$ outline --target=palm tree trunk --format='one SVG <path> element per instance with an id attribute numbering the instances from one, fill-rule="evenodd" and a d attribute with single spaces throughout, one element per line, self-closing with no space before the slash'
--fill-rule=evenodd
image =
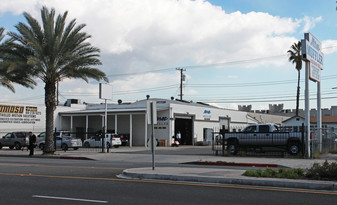
<path id="1" fill-rule="evenodd" d="M 51 82 L 46 82 L 45 87 L 45 96 L 46 116 L 46 136 L 45 143 L 46 141 L 45 147 L 43 151 L 44 154 L 52 154 L 55 152 L 54 145 L 53 135 L 54 121 L 55 100 L 55 94 L 56 88 L 55 83 Z"/>
<path id="2" fill-rule="evenodd" d="M 296 116 L 300 115 L 299 114 L 299 103 L 300 89 L 300 70 L 298 70 L 298 82 L 297 91 L 296 106 Z"/>

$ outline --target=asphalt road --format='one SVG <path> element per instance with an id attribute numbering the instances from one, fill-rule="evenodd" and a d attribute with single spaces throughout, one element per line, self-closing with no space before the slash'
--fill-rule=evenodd
<path id="1" fill-rule="evenodd" d="M 260 204 L 288 204 L 321 204 L 337 204 L 337 193 L 316 191 L 243 186 L 208 184 L 162 181 L 153 181 L 120 179 L 116 177 L 124 168 L 139 167 L 149 165 L 142 163 L 115 163 L 104 161 L 48 159 L 32 158 L 0 157 L 0 184 L 1 189 L 0 194 L 1 204 L 73 204 L 175 204 L 231 204 L 247 204 L 251 205 Z"/>

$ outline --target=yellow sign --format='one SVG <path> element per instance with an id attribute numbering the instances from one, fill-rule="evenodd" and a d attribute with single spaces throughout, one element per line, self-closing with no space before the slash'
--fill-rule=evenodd
<path id="1" fill-rule="evenodd" d="M 37 111 L 37 107 L 32 107 L 26 106 L 26 111 Z"/>
<path id="2" fill-rule="evenodd" d="M 0 112 L 3 113 L 23 113 L 24 111 L 24 106 L 16 106 L 4 105 L 0 105 Z"/>

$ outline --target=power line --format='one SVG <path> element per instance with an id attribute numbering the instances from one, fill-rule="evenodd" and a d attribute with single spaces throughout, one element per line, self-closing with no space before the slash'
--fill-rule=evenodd
<path id="1" fill-rule="evenodd" d="M 277 58 L 284 56 L 286 56 L 286 54 L 282 54 L 282 55 L 269 56 L 265 57 L 251 59 L 239 60 L 224 62 L 208 64 L 197 65 L 193 65 L 179 66 L 179 67 L 187 69 L 208 67 L 213 66 L 217 67 L 220 66 L 224 66 L 249 63 L 265 60 Z M 172 71 L 176 69 L 176 67 L 174 68 L 166 68 L 150 70 L 140 72 L 136 72 L 120 74 L 113 74 L 107 75 L 107 77 L 122 76 L 136 75 L 149 73 L 158 72 L 168 71 Z"/>
<path id="2" fill-rule="evenodd" d="M 250 59 L 236 60 L 224 62 L 215 63 L 198 65 L 191 65 L 179 66 L 179 67 L 187 69 L 198 68 L 208 67 L 215 66 L 213 67 L 223 66 L 227 66 L 241 64 L 251 63 L 260 61 L 265 60 L 269 60 L 276 59 L 281 57 L 285 57 L 288 55 L 286 54 L 278 54 L 280 55 L 269 56 L 257 58 Z M 114 74 L 107 75 L 107 77 L 122 76 L 137 75 L 149 73 L 160 72 L 168 71 L 172 71 L 176 69 L 176 67 L 171 67 L 171 68 L 151 69 L 150 69 L 146 71 L 138 72 Z M 333 46 L 331 46 L 323 48 L 321 49 L 323 50 L 332 48 L 337 47 L 337 45 Z"/>

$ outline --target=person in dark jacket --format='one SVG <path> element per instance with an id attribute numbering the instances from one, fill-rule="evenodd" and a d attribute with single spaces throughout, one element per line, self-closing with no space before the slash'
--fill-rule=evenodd
<path id="1" fill-rule="evenodd" d="M 34 151 L 36 140 L 36 136 L 31 132 L 29 132 L 29 144 L 28 148 L 30 151 L 29 156 L 30 156 L 34 155 Z"/>

